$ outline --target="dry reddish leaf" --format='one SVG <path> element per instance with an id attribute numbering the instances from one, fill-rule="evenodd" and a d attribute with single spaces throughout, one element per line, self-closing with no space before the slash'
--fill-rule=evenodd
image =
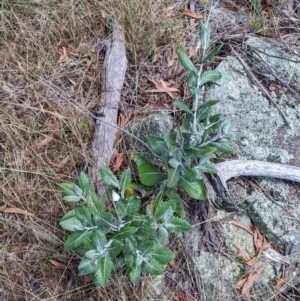
<path id="1" fill-rule="evenodd" d="M 10 249 L 9 253 L 10 252 L 20 252 L 26 250 L 33 245 L 29 243 L 30 244 L 28 244 L 24 246 L 20 246 Z"/>
<path id="2" fill-rule="evenodd" d="M 72 269 L 77 268 L 78 265 L 74 264 L 75 265 L 69 265 L 67 266 L 55 260 L 49 260 L 49 261 L 55 268 L 63 270 Z"/>
<path id="3" fill-rule="evenodd" d="M 172 58 L 168 63 L 167 67 L 169 67 L 173 66 L 176 61 L 176 60 L 178 57 L 177 55 L 175 46 L 173 44 L 173 49 Z"/>
<path id="4" fill-rule="evenodd" d="M 87 284 L 91 282 L 92 282 L 92 278 L 90 274 L 89 274 L 85 276 L 83 281 L 85 286 Z"/>
<path id="5" fill-rule="evenodd" d="M 34 216 L 34 214 L 28 212 L 18 208 L 7 208 L 1 211 L 7 213 L 21 214 L 30 216 Z"/>
<path id="6" fill-rule="evenodd" d="M 45 151 L 44 154 L 44 159 L 52 166 L 58 168 L 63 168 L 66 164 L 69 158 L 69 155 L 65 158 L 58 164 L 57 164 L 50 160 L 50 159 L 47 154 L 47 151 Z"/>
<path id="7" fill-rule="evenodd" d="M 257 263 L 258 257 L 258 253 L 257 255 L 253 257 L 253 258 L 248 261 L 246 261 L 246 264 L 249 266 L 253 266 Z"/>
<path id="8" fill-rule="evenodd" d="M 54 139 L 54 135 L 52 134 L 48 136 L 41 141 L 36 144 L 36 148 L 39 148 L 49 143 Z"/>
<path id="9" fill-rule="evenodd" d="M 125 128 L 127 125 L 131 117 L 131 114 L 128 114 L 126 117 L 125 115 L 121 113 L 119 116 L 118 123 L 118 127 Z"/>
<path id="10" fill-rule="evenodd" d="M 119 153 L 116 155 L 115 164 L 114 162 L 113 172 L 118 171 L 121 166 L 124 160 L 124 153 Z"/>
<path id="11" fill-rule="evenodd" d="M 283 278 L 284 279 L 280 279 L 276 280 L 274 285 L 277 289 L 281 289 L 287 282 L 287 279 Z"/>
<path id="12" fill-rule="evenodd" d="M 198 20 L 200 19 L 204 19 L 203 15 L 198 14 L 189 10 L 184 10 L 183 15 L 185 15 Z"/>
<path id="13" fill-rule="evenodd" d="M 195 52 L 195 48 L 193 47 L 189 49 L 189 56 L 188 54 L 189 58 L 192 58 L 194 56 Z"/>
<path id="14" fill-rule="evenodd" d="M 195 301 L 195 299 L 194 299 L 191 297 L 190 297 L 186 294 L 182 292 L 176 290 L 174 291 L 176 296 L 180 299 L 184 301 Z"/>
<path id="15" fill-rule="evenodd" d="M 239 289 L 243 289 L 241 288 L 243 287 L 247 280 L 247 278 L 245 278 L 241 280 L 236 283 L 235 288 Z"/>
<path id="16" fill-rule="evenodd" d="M 233 244 L 236 248 L 238 251 L 239 252 L 237 256 L 240 256 L 241 257 L 247 262 L 251 260 L 251 256 L 249 254 L 246 250 L 246 245 L 245 240 L 242 245 L 235 243 L 237 244 Z"/>
<path id="17" fill-rule="evenodd" d="M 157 89 L 153 89 L 147 90 L 144 92 L 151 93 L 166 93 L 173 99 L 175 99 L 175 95 L 171 92 L 179 92 L 178 88 L 170 87 L 167 86 L 171 84 L 162 80 L 163 79 L 158 80 L 154 80 L 148 79 L 152 82 L 153 82 L 156 88 Z"/>
<path id="18" fill-rule="evenodd" d="M 51 285 L 53 290 L 57 290 L 56 289 L 58 285 L 57 279 L 53 277 L 54 278 L 51 278 L 50 282 L 51 280 Z"/>
<path id="19" fill-rule="evenodd" d="M 246 231 L 252 235 L 254 235 L 254 231 L 248 226 L 238 221 L 230 220 L 231 221 L 226 221 L 228 222 L 242 228 Z"/>
<path id="20" fill-rule="evenodd" d="M 247 280 L 244 285 L 242 291 L 242 295 L 246 297 L 247 300 L 250 300 L 250 289 L 253 284 L 255 281 L 259 276 L 265 269 L 269 264 L 268 263 L 262 266 L 255 272 L 250 273 L 250 274 L 247 279 Z"/>
<path id="21" fill-rule="evenodd" d="M 5 210 L 7 206 L 6 204 L 1 206 L 0 207 L 0 212 L 4 212 L 2 211 Z"/>
<path id="22" fill-rule="evenodd" d="M 175 270 L 175 271 L 179 271 L 177 270 L 179 269 L 175 261 L 173 259 L 169 264 L 171 268 Z"/>
<path id="23" fill-rule="evenodd" d="M 9 233 L 5 232 L 1 234 L 0 235 L 0 239 L 8 235 L 8 234 Z"/>
<path id="24" fill-rule="evenodd" d="M 68 59 L 68 53 L 66 47 L 62 46 L 62 53 L 59 59 L 58 63 L 62 63 L 67 61 Z"/>
<path id="25" fill-rule="evenodd" d="M 264 247 L 265 243 L 266 240 L 265 240 L 264 236 L 260 233 L 259 229 L 255 226 L 254 233 L 254 241 L 255 247 L 257 252 L 262 251 L 261 249 Z"/>

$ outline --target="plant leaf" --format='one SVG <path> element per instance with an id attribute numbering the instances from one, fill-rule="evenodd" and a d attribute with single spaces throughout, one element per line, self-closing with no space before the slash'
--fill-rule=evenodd
<path id="1" fill-rule="evenodd" d="M 74 217 L 68 219 L 60 221 L 60 223 L 59 223 L 62 228 L 66 230 L 71 231 L 71 232 L 84 230 L 84 227 L 78 218 Z"/>
<path id="2" fill-rule="evenodd" d="M 131 237 L 126 238 L 124 241 L 125 244 L 124 249 L 124 253 L 125 255 L 128 254 L 134 253 L 137 249 L 137 242 L 136 238 L 135 238 L 131 236 Z"/>
<path id="3" fill-rule="evenodd" d="M 175 257 L 174 253 L 170 250 L 164 247 L 157 247 L 152 253 L 151 257 L 155 259 L 155 260 L 161 264 L 167 264 L 172 261 Z"/>
<path id="4" fill-rule="evenodd" d="M 94 230 L 92 234 L 92 242 L 94 246 L 98 249 L 102 250 L 104 249 L 107 242 L 106 236 L 99 230 Z"/>
<path id="5" fill-rule="evenodd" d="M 168 166 L 168 176 L 167 187 L 173 188 L 174 187 L 177 185 L 180 178 L 180 174 L 181 166 L 179 165 L 175 168 Z"/>
<path id="6" fill-rule="evenodd" d="M 81 198 L 81 197 L 73 195 L 71 195 L 63 197 L 63 200 L 69 202 L 78 202 Z"/>
<path id="7" fill-rule="evenodd" d="M 90 187 L 90 190 L 86 196 L 86 199 L 87 205 L 91 213 L 95 214 L 97 213 L 105 210 L 105 204 L 103 199 L 95 193 L 93 187 Z"/>
<path id="8" fill-rule="evenodd" d="M 205 56 L 201 63 L 202 64 L 203 64 L 214 57 L 219 51 L 223 46 L 223 44 L 220 44 L 214 48 L 209 54 Z"/>
<path id="9" fill-rule="evenodd" d="M 149 135 L 148 139 L 150 146 L 154 153 L 161 157 L 163 158 L 161 159 L 166 159 L 166 158 L 168 155 L 168 148 L 165 142 L 162 138 L 153 135 Z"/>
<path id="10" fill-rule="evenodd" d="M 190 114 L 194 114 L 193 113 L 185 103 L 179 101 L 175 101 L 173 104 L 178 108 L 183 111 Z"/>
<path id="11" fill-rule="evenodd" d="M 137 232 L 138 228 L 130 226 L 124 226 L 124 227 L 120 229 L 120 231 L 115 234 L 113 238 L 119 240 L 121 240 L 131 236 Z"/>
<path id="12" fill-rule="evenodd" d="M 205 50 L 209 47 L 210 39 L 210 29 L 209 20 L 207 19 L 203 21 L 201 21 L 199 22 L 200 26 L 200 30 L 199 35 L 201 43 L 202 48 Z"/>
<path id="13" fill-rule="evenodd" d="M 124 197 L 124 193 L 129 187 L 131 183 L 132 179 L 131 175 L 131 171 L 130 169 L 126 169 L 121 175 L 119 179 L 120 187 L 120 193 L 122 197 Z"/>
<path id="14" fill-rule="evenodd" d="M 166 228 L 168 230 L 173 233 L 177 233 L 190 230 L 191 228 L 191 226 L 187 221 L 177 217 L 171 217 L 171 218 L 167 220 L 164 224 L 164 225 Z"/>
<path id="15" fill-rule="evenodd" d="M 80 187 L 83 191 L 87 188 L 89 191 L 89 187 L 91 183 L 90 180 L 84 172 L 80 172 L 78 179 L 78 182 Z"/>
<path id="16" fill-rule="evenodd" d="M 181 177 L 179 181 L 179 184 L 188 194 L 191 198 L 198 200 L 202 200 L 206 199 L 206 192 L 204 184 L 202 180 L 195 180 L 193 181 L 182 176 Z"/>
<path id="17" fill-rule="evenodd" d="M 82 243 L 83 243 L 84 238 L 87 233 L 86 231 L 77 231 L 75 232 L 70 234 L 67 238 L 65 244 L 66 249 L 72 249 L 76 248 Z"/>
<path id="18" fill-rule="evenodd" d="M 89 274 L 93 272 L 97 269 L 97 265 L 95 263 L 97 259 L 91 259 L 84 256 L 81 260 L 78 267 L 79 272 L 79 276 L 83 276 Z"/>
<path id="19" fill-rule="evenodd" d="M 131 270 L 129 274 L 131 282 L 135 283 L 136 281 L 139 277 L 141 273 L 141 266 L 139 265 L 134 265 Z"/>
<path id="20" fill-rule="evenodd" d="M 221 79 L 222 75 L 222 73 L 216 70 L 207 70 L 201 74 L 200 81 L 200 87 L 207 83 L 208 82 L 215 82 L 220 79 Z"/>
<path id="21" fill-rule="evenodd" d="M 112 186 L 119 189 L 120 187 L 119 182 L 116 177 L 110 169 L 105 167 L 101 167 L 100 169 L 100 173 L 103 181 L 106 185 L 111 186 Z"/>
<path id="22" fill-rule="evenodd" d="M 96 286 L 99 286 L 104 287 L 107 283 L 110 277 L 113 266 L 113 264 L 110 257 L 108 253 L 105 253 L 105 255 L 101 257 L 98 261 L 97 268 L 92 274 L 92 277 L 94 282 Z"/>
<path id="23" fill-rule="evenodd" d="M 163 272 L 162 266 L 159 262 L 154 259 L 150 259 L 146 261 L 143 261 L 142 267 L 142 271 L 143 270 L 147 272 L 152 275 L 161 275 Z"/>
<path id="24" fill-rule="evenodd" d="M 136 164 L 138 166 L 142 164 L 151 163 L 151 162 L 147 157 L 142 155 L 134 154 L 132 157 L 133 160 Z"/>
<path id="25" fill-rule="evenodd" d="M 109 253 L 111 259 L 114 259 L 120 252 L 123 246 L 124 246 L 122 242 L 118 240 L 116 240 L 114 239 L 110 245 L 107 249 L 107 250 Z"/>
<path id="26" fill-rule="evenodd" d="M 183 49 L 177 49 L 176 53 L 177 51 L 178 58 L 181 63 L 187 70 L 196 72 L 197 74 L 198 70 L 197 69 L 192 62 L 188 56 L 184 51 Z"/>
<path id="27" fill-rule="evenodd" d="M 161 223 L 169 219 L 174 213 L 176 209 L 176 201 L 175 199 L 171 199 L 166 202 L 165 202 L 160 206 L 158 208 L 155 214 L 155 220 L 160 223 Z"/>
<path id="28" fill-rule="evenodd" d="M 79 204 L 74 207 L 74 212 L 76 216 L 81 222 L 84 226 L 88 226 L 86 225 L 92 226 L 92 222 L 91 215 L 90 211 L 88 210 L 84 204 Z"/>
<path id="29" fill-rule="evenodd" d="M 207 164 L 202 164 L 204 165 L 200 165 L 196 167 L 198 171 L 199 170 L 202 173 L 208 173 L 217 174 L 218 172 L 218 171 L 213 165 Z"/>
<path id="30" fill-rule="evenodd" d="M 115 231 L 117 230 L 118 226 L 118 221 L 111 213 L 107 212 L 100 212 L 94 216 L 94 219 L 95 223 L 100 231 L 105 234 L 111 229 Z"/>
<path id="31" fill-rule="evenodd" d="M 235 150 L 230 146 L 226 143 L 222 142 L 212 142 L 209 144 L 215 147 L 220 151 L 227 154 L 233 154 L 231 155 L 235 154 Z"/>
<path id="32" fill-rule="evenodd" d="M 160 171 L 158 166 L 154 164 L 142 164 L 138 166 L 138 170 L 141 182 L 143 184 L 147 186 L 152 186 L 157 184 L 161 182 L 167 178 L 167 175 L 163 173 Z"/>

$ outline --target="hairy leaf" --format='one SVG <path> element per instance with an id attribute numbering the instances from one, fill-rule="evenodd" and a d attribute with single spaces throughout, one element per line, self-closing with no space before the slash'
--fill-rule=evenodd
<path id="1" fill-rule="evenodd" d="M 76 231 L 68 236 L 66 240 L 65 245 L 66 249 L 72 249 L 76 248 L 82 243 L 83 243 L 85 236 L 88 233 L 85 231 Z"/>
<path id="2" fill-rule="evenodd" d="M 179 101 L 175 101 L 173 104 L 178 108 L 183 111 L 190 114 L 194 114 L 193 113 L 185 103 Z"/>
<path id="3" fill-rule="evenodd" d="M 191 198 L 198 200 L 205 200 L 206 198 L 206 192 L 204 184 L 202 180 L 195 180 L 193 181 L 184 177 L 181 176 L 179 183 L 179 184 L 187 193 Z"/>
<path id="4" fill-rule="evenodd" d="M 184 51 L 183 49 L 177 49 L 176 53 L 177 51 L 178 58 L 181 63 L 187 70 L 196 72 L 197 74 L 198 70 L 197 69 L 192 62 L 188 56 Z"/>
<path id="5" fill-rule="evenodd" d="M 121 227 L 120 231 L 115 234 L 113 238 L 119 240 L 121 240 L 127 238 L 131 236 L 135 233 L 137 232 L 138 228 L 130 226 L 126 226 L 122 228 Z"/>
<path id="6" fill-rule="evenodd" d="M 106 236 L 99 230 L 94 230 L 92 234 L 92 242 L 94 246 L 100 250 L 102 250 L 104 249 L 107 242 Z"/>
<path id="7" fill-rule="evenodd" d="M 168 219 L 166 223 L 164 224 L 167 229 L 171 232 L 173 233 L 177 233 L 190 230 L 191 229 L 191 225 L 186 221 L 180 218 L 176 217 L 170 217 L 172 218 Z"/>
<path id="8" fill-rule="evenodd" d="M 60 223 L 59 223 L 62 228 L 66 230 L 71 231 L 71 232 L 84 230 L 84 227 L 78 218 L 74 217 L 68 219 L 60 221 Z"/>
<path id="9" fill-rule="evenodd" d="M 142 184 L 149 186 L 151 186 L 155 185 L 159 183 L 167 178 L 166 174 L 165 174 L 160 171 L 158 166 L 154 164 L 142 164 L 138 166 L 138 170 L 140 178 Z"/>
<path id="10" fill-rule="evenodd" d="M 198 171 L 199 170 L 202 173 L 208 173 L 217 174 L 218 172 L 218 171 L 213 165 L 207 164 L 202 164 L 204 165 L 200 165 L 196 167 Z"/>
<path id="11" fill-rule="evenodd" d="M 123 246 L 124 246 L 122 242 L 118 240 L 114 239 L 113 240 L 109 247 L 107 247 L 107 250 L 109 254 L 111 259 L 114 259 L 118 254 L 119 256 L 120 251 L 121 251 Z"/>
<path id="12" fill-rule="evenodd" d="M 223 46 L 223 44 L 220 44 L 214 48 L 209 54 L 205 56 L 201 63 L 203 64 L 214 57 L 220 50 Z"/>
<path id="13" fill-rule="evenodd" d="M 84 204 L 79 204 L 74 207 L 74 211 L 76 216 L 81 222 L 84 226 L 92 226 L 91 212 L 88 209 Z"/>
<path id="14" fill-rule="evenodd" d="M 215 82 L 220 79 L 221 79 L 222 75 L 219 71 L 215 70 L 208 70 L 204 72 L 203 72 L 200 78 L 200 87 L 207 83 L 208 82 Z"/>
<path id="15" fill-rule="evenodd" d="M 175 199 L 171 199 L 166 202 L 165 202 L 159 207 L 158 208 L 155 215 L 155 218 L 157 222 L 162 223 L 170 218 L 174 213 L 176 209 L 177 203 Z"/>
<path id="16" fill-rule="evenodd" d="M 157 261 L 154 259 L 150 259 L 148 260 L 143 262 L 142 269 L 152 275 L 159 275 L 163 273 L 162 265 Z"/>
<path id="17" fill-rule="evenodd" d="M 205 50 L 209 47 L 210 39 L 210 29 L 209 20 L 207 19 L 203 21 L 199 21 L 200 26 L 200 30 L 199 35 L 201 43 L 202 48 Z"/>
<path id="18" fill-rule="evenodd" d="M 110 169 L 105 167 L 101 167 L 100 170 L 101 177 L 103 181 L 106 185 L 115 187 L 119 189 L 120 187 L 119 182 L 116 177 Z"/>
<path id="19" fill-rule="evenodd" d="M 222 142 L 213 142 L 209 144 L 215 147 L 220 151 L 227 154 L 233 154 L 231 155 L 235 154 L 235 150 L 230 146 L 226 143 Z"/>
<path id="20" fill-rule="evenodd" d="M 154 251 L 152 252 L 151 257 L 157 261 L 158 263 L 163 264 L 167 264 L 172 261 L 175 257 L 174 253 L 170 250 L 166 248 L 162 247 L 156 247 Z"/>
<path id="21" fill-rule="evenodd" d="M 176 186 L 177 185 L 180 178 L 180 173 L 181 167 L 179 166 L 175 167 L 177 168 L 173 168 L 169 166 L 168 167 L 168 176 L 167 187 L 169 187 L 171 188 Z"/>
<path id="22" fill-rule="evenodd" d="M 131 282 L 135 283 L 139 276 L 140 276 L 141 272 L 141 266 L 139 265 L 134 265 L 131 270 L 129 274 Z"/>
<path id="23" fill-rule="evenodd" d="M 126 169 L 121 175 L 119 179 L 120 187 L 120 193 L 123 198 L 124 196 L 125 191 L 129 188 L 129 187 L 131 183 L 132 179 L 131 175 L 131 171 L 130 169 Z"/>
<path id="24" fill-rule="evenodd" d="M 95 271 L 92 273 L 92 277 L 94 282 L 96 286 L 99 286 L 104 287 L 107 283 L 110 277 L 113 266 L 113 264 L 110 257 L 108 253 L 105 253 L 105 255 L 101 257 L 98 261 L 97 267 Z"/>
<path id="25" fill-rule="evenodd" d="M 97 226 L 99 230 L 105 234 L 111 229 L 115 231 L 117 230 L 118 225 L 118 221 L 111 213 L 107 212 L 100 212 L 94 216 L 94 221 Z"/>
<path id="26" fill-rule="evenodd" d="M 93 272 L 97 269 L 96 260 L 98 259 L 91 259 L 84 256 L 81 260 L 78 267 L 79 272 L 79 276 L 83 276 L 89 274 Z"/>
<path id="27" fill-rule="evenodd" d="M 133 161 L 135 162 L 137 166 L 148 163 L 152 163 L 151 162 L 147 157 L 142 155 L 134 154 L 132 157 Z"/>

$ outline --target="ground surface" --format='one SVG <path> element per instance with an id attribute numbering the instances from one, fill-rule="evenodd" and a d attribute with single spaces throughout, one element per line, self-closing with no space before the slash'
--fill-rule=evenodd
<path id="1" fill-rule="evenodd" d="M 131 122 L 143 115 L 162 110 L 173 112 L 176 123 L 181 119 L 174 111 L 172 101 L 179 98 L 189 104 L 190 100 L 183 82 L 187 75 L 174 56 L 174 50 L 179 47 L 186 49 L 195 63 L 199 57 L 197 21 L 183 14 L 184 10 L 194 10 L 198 17 L 205 14 L 204 1 L 180 1 L 159 0 L 154 3 L 148 0 L 105 1 L 83 0 L 49 1 L 23 1 L 3 0 L 0 5 L 0 158 L 0 299 L 9 301 L 70 300 L 146 300 L 150 293 L 148 283 L 153 280 L 146 277 L 133 286 L 122 271 L 115 274 L 106 289 L 96 289 L 87 278 L 77 277 L 76 269 L 79 259 L 75 253 L 64 250 L 64 241 L 67 235 L 58 225 L 60 217 L 71 207 L 63 202 L 58 184 L 62 182 L 74 182 L 80 170 L 87 171 L 92 164 L 90 147 L 93 136 L 94 121 L 75 104 L 72 98 L 94 114 L 100 106 L 100 76 L 105 50 L 103 42 L 110 33 L 110 19 L 117 18 L 124 28 L 129 62 L 120 107 L 120 120 Z M 219 8 L 225 8 L 233 14 L 243 12 L 249 17 L 233 26 L 226 16 L 212 23 L 212 47 L 220 41 L 225 44 L 223 50 L 206 68 L 214 68 L 230 51 L 229 45 L 234 45 L 237 50 L 243 46 L 243 34 L 256 35 L 273 39 L 285 45 L 288 51 L 300 56 L 299 28 L 292 16 L 286 15 L 281 8 L 286 2 L 291 4 L 291 10 L 299 13 L 296 1 L 261 1 L 255 0 L 227 1 L 220 1 Z M 168 267 L 167 274 L 170 289 L 166 296 L 168 300 L 185 300 L 186 294 L 200 301 L 197 281 L 185 260 L 185 255 L 181 255 L 178 262 L 183 267 L 177 271 Z M 118 141 L 111 165 L 117 170 L 126 167 L 126 151 L 122 141 Z M 149 93 L 144 91 L 165 84 L 180 90 L 175 93 Z M 116 158 L 122 158 L 125 153 L 125 158 L 118 167 Z M 184 295 L 177 293 L 179 283 Z M 192 203 L 188 210 L 195 210 Z"/>

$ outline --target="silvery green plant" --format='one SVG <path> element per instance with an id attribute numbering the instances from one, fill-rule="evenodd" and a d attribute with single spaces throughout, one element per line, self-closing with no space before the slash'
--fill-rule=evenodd
<path id="1" fill-rule="evenodd" d="M 132 195 L 131 171 L 128 169 L 122 173 L 119 179 L 107 168 L 102 167 L 100 171 L 103 183 L 114 188 L 109 193 L 110 204 L 106 206 L 103 200 L 95 193 L 92 183 L 85 173 L 81 172 L 78 179 L 78 185 L 66 183 L 60 185 L 61 190 L 65 193 L 64 201 L 79 203 L 61 219 L 60 226 L 66 230 L 72 232 L 68 237 L 65 244 L 67 249 L 73 249 L 82 257 L 78 267 L 80 277 L 90 273 L 96 286 L 105 286 L 110 278 L 113 269 L 126 266 L 131 281 L 135 282 L 142 272 L 146 272 L 155 275 L 163 273 L 163 266 L 173 260 L 174 256 L 173 252 L 165 247 L 168 241 L 169 232 L 177 233 L 191 229 L 189 223 L 173 214 L 177 211 L 178 199 L 175 195 L 165 202 L 154 212 L 152 205 L 147 205 L 145 214 L 141 213 L 141 199 Z"/>
<path id="2" fill-rule="evenodd" d="M 126 266 L 131 281 L 135 282 L 143 271 L 152 274 L 162 274 L 164 265 L 168 263 L 174 258 L 174 254 L 165 247 L 170 233 L 177 233 L 190 230 L 190 224 L 182 218 L 184 214 L 183 202 L 180 197 L 183 189 L 192 199 L 203 200 L 207 197 L 203 179 L 203 173 L 217 173 L 216 168 L 210 163 L 212 156 L 217 153 L 233 154 L 234 150 L 227 143 L 239 137 L 239 133 L 231 132 L 236 122 L 232 120 L 225 122 L 223 114 L 213 114 L 212 107 L 217 104 L 219 100 L 212 100 L 199 105 L 201 92 L 205 84 L 215 82 L 221 78 L 221 73 L 214 70 L 203 71 L 203 65 L 221 49 L 222 45 L 218 46 L 207 55 L 205 54 L 209 46 L 210 38 L 210 29 L 208 20 L 200 22 L 200 39 L 203 51 L 202 58 L 198 69 L 191 61 L 184 51 L 180 49 L 177 52 L 180 62 L 190 72 L 186 82 L 194 103 L 190 109 L 184 102 L 176 101 L 174 105 L 186 115 L 179 130 L 163 133 L 163 137 L 149 136 L 149 143 L 152 150 L 160 160 L 154 162 L 145 156 L 137 155 L 133 156 L 139 175 L 140 183 L 132 183 L 131 170 L 127 169 L 120 175 L 119 180 L 108 168 L 102 167 L 100 171 L 103 182 L 113 188 L 107 193 L 111 204 L 106 204 L 95 192 L 91 180 L 81 171 L 78 180 L 78 185 L 66 183 L 59 185 L 65 195 L 64 201 L 78 203 L 60 221 L 61 227 L 68 231 L 72 232 L 68 237 L 65 244 L 67 249 L 73 249 L 82 257 L 78 267 L 80 276 L 90 274 L 96 286 L 105 286 L 110 278 L 112 270 L 121 267 Z M 140 199 L 151 200 L 143 212 Z M 139 192 L 141 197 L 134 196 L 134 191 Z"/>
<path id="3" fill-rule="evenodd" d="M 193 199 L 198 200 L 202 200 L 206 199 L 206 190 L 202 179 L 203 173 L 217 173 L 216 169 L 210 162 L 213 155 L 217 153 L 234 154 L 234 149 L 227 143 L 238 138 L 240 134 L 232 131 L 237 121 L 233 119 L 225 122 L 223 114 L 212 114 L 212 107 L 218 103 L 218 100 L 211 100 L 199 105 L 201 92 L 205 84 L 209 83 L 213 83 L 220 79 L 222 75 L 219 71 L 213 70 L 203 71 L 204 63 L 213 58 L 223 45 L 219 45 L 207 55 L 206 54 L 210 41 L 210 31 L 209 20 L 200 21 L 200 31 L 199 35 L 203 53 L 199 68 L 197 68 L 182 49 L 177 50 L 178 57 L 181 63 L 189 72 L 187 80 L 187 86 L 192 98 L 193 104 L 191 109 L 185 103 L 175 100 L 174 105 L 184 113 L 185 117 L 179 130 L 171 132 L 165 131 L 161 137 L 149 135 L 149 143 L 152 150 L 160 159 L 159 164 L 155 164 L 148 159 L 144 157 L 136 155 L 134 159 L 138 167 L 141 183 L 148 186 L 165 185 L 169 190 L 172 189 L 178 192 L 181 188 Z"/>

